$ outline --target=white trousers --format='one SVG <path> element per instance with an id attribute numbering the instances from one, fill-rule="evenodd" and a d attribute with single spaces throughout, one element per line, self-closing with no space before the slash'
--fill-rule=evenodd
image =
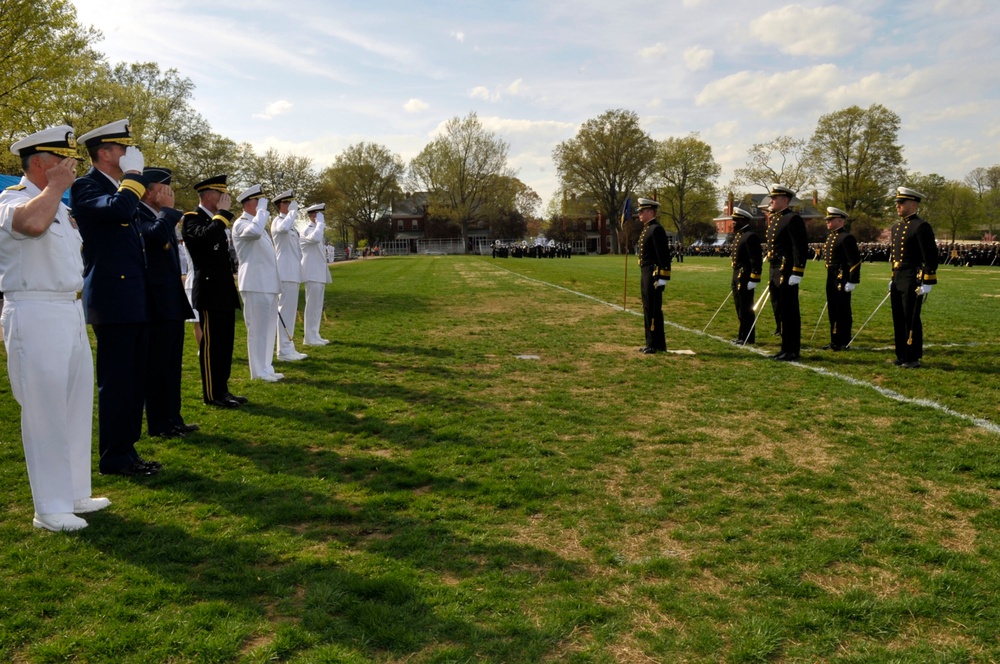
<path id="1" fill-rule="evenodd" d="M 74 500 L 91 497 L 92 422 L 94 403 L 94 378 L 93 357 L 87 333 L 81 300 L 67 299 L 61 301 L 11 300 L 17 294 L 11 293 L 4 303 L 0 318 L 8 360 L 8 373 L 13 395 L 21 407 L 21 430 L 28 474 L 35 510 L 39 514 L 72 513 Z"/>
<path id="2" fill-rule="evenodd" d="M 323 341 L 319 331 L 323 308 L 326 283 L 306 281 L 305 287 L 304 330 L 304 344 L 317 344 Z"/>
<path id="3" fill-rule="evenodd" d="M 300 284 L 297 282 L 281 281 L 281 290 L 278 297 L 278 309 L 281 319 L 278 323 L 277 353 L 279 357 L 287 357 L 294 356 L 297 352 L 294 343 L 295 329 L 297 322 L 297 315 Z M 282 328 L 281 320 L 283 320 L 286 329 Z"/>
<path id="4" fill-rule="evenodd" d="M 251 379 L 259 378 L 275 373 L 273 366 L 273 355 L 276 345 L 277 323 L 277 293 L 269 293 L 241 291 L 243 302 L 243 313 L 247 331 L 247 347 Z"/>

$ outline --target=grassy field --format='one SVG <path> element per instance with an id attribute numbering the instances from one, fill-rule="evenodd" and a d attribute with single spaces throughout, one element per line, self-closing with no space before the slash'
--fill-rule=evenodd
<path id="1" fill-rule="evenodd" d="M 892 367 L 890 305 L 879 311 L 846 354 L 813 350 L 828 342 L 825 320 L 808 341 L 823 305 L 821 264 L 809 263 L 802 289 L 804 362 L 792 365 L 766 360 L 779 344 L 765 323 L 757 352 L 726 343 L 737 331 L 730 302 L 705 333 L 701 332 L 728 292 L 728 260 L 694 258 L 676 266 L 665 296 L 668 347 L 694 353 L 642 356 L 642 318 L 621 310 L 624 257 L 543 260 L 445 256 L 377 259 L 334 266 L 323 334 L 334 341 L 302 362 L 276 365 L 287 377 L 281 384 L 249 383 L 244 339 L 237 340 L 233 391 L 252 400 L 237 412 L 201 406 L 195 348 L 189 336 L 185 354 L 185 418 L 202 429 L 182 441 L 142 440 L 139 452 L 166 464 L 160 476 L 140 480 L 94 475 L 95 492 L 114 501 L 77 534 L 35 531 L 15 405 L 0 362 L 0 585 L 0 662 L 380 662 L 391 663 L 528 662 L 990 662 L 1000 659 L 1000 269 L 943 267 L 924 312 L 926 368 L 909 371 Z M 866 264 L 854 300 L 856 329 L 886 294 L 887 266 Z M 635 261 L 630 264 L 628 310 L 641 310 Z"/>

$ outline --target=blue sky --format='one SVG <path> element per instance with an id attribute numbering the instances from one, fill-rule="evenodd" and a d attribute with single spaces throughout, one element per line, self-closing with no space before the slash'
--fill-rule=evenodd
<path id="1" fill-rule="evenodd" d="M 380 143 L 407 160 L 417 155 L 449 119 L 476 111 L 484 125 L 510 144 L 510 161 L 522 180 L 547 201 L 559 185 L 550 154 L 558 143 L 574 136 L 581 123 L 613 107 L 637 111 L 646 130 L 657 140 L 698 132 L 724 169 L 719 184 L 725 186 L 753 143 L 786 135 L 809 139 L 820 116 L 849 106 L 882 103 L 902 117 L 900 137 L 909 169 L 961 180 L 973 167 L 1000 164 L 1000 3 L 990 0 L 950 0 L 781 3 L 727 0 L 630 0 L 419 2 L 265 1 L 233 0 L 118 3 L 111 12 L 105 0 L 74 0 L 81 23 L 97 27 L 105 36 L 97 46 L 113 62 L 154 61 L 191 79 L 196 85 L 194 105 L 218 133 L 240 142 L 310 157 L 322 169 L 345 147 L 364 140 Z"/>

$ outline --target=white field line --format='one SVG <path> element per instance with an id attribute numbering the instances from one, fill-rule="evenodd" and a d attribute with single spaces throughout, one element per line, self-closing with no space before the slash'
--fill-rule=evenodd
<path id="1" fill-rule="evenodd" d="M 944 405 L 928 399 L 916 399 L 877 385 L 823 368 L 798 362 L 787 362 L 787 364 L 812 371 L 816 373 L 843 381 L 855 386 L 870 389 L 885 397 L 898 402 L 930 408 L 967 422 L 993 433 L 1000 434 L 1000 425 L 985 419 L 958 412 Z M 636 316 L 643 316 L 642 312 L 626 309 L 621 306 L 600 299 L 591 295 L 520 274 L 499 266 L 492 266 L 523 279 L 563 291 Z M 731 345 L 728 339 L 686 327 L 665 319 L 666 324 L 684 332 L 706 337 Z M 764 350 L 748 346 L 741 346 L 745 350 L 764 356 L 769 354 Z"/>

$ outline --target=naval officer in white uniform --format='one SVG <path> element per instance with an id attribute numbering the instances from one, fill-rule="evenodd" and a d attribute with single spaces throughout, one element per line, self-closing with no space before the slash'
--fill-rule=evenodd
<path id="1" fill-rule="evenodd" d="M 237 282 L 243 301 L 243 310 L 247 331 L 247 344 L 251 378 L 272 382 L 282 379 L 283 375 L 275 372 L 272 361 L 276 346 L 278 311 L 278 295 L 280 288 L 275 250 L 270 237 L 265 229 L 269 216 L 267 199 L 263 197 L 261 185 L 256 184 L 240 193 L 236 200 L 243 205 L 243 214 L 232 224 L 232 237 L 239 264 Z"/>
<path id="2" fill-rule="evenodd" d="M 279 325 L 277 344 L 278 359 L 282 361 L 297 361 L 307 358 L 306 354 L 297 351 L 294 345 L 294 339 L 300 287 L 302 277 L 300 237 L 296 227 L 298 204 L 294 200 L 294 189 L 288 189 L 278 194 L 273 202 L 279 213 L 272 221 L 270 232 L 275 249 L 281 288 L 278 298 Z"/>
<path id="3" fill-rule="evenodd" d="M 5 295 L 0 317 L 8 361 L 8 372 L 13 395 L 21 407 L 22 438 L 34 506 L 33 526 L 53 531 L 71 531 L 87 527 L 87 522 L 75 514 L 97 511 L 111 504 L 107 498 L 91 498 L 92 423 L 94 396 L 94 368 L 80 294 L 83 284 L 82 238 L 61 199 L 75 179 L 77 148 L 72 128 L 64 125 L 37 132 L 13 144 L 10 150 L 21 158 L 24 175 L 19 183 L 0 193 L 0 289 Z"/>
<path id="4" fill-rule="evenodd" d="M 315 346 L 327 345 L 329 341 L 321 337 L 319 330 L 323 307 L 326 284 L 332 281 L 324 250 L 324 237 L 325 223 L 323 213 L 326 204 L 321 203 L 307 207 L 305 211 L 309 218 L 309 223 L 303 231 L 300 243 L 302 254 L 301 264 L 302 268 L 302 278 L 305 283 L 304 345 Z"/>

